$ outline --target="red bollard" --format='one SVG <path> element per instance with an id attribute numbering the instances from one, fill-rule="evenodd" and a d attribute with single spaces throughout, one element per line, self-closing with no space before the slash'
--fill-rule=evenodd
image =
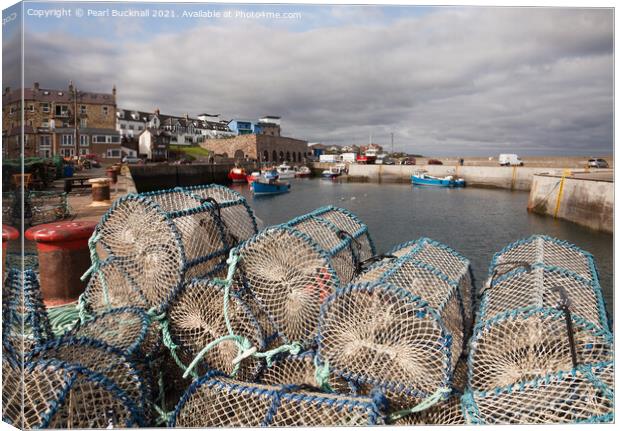
<path id="1" fill-rule="evenodd" d="M 4 280 L 5 273 L 5 269 L 7 253 L 8 241 L 16 240 L 19 236 L 19 231 L 13 227 L 3 224 L 2 227 L 2 280 Z"/>
<path id="2" fill-rule="evenodd" d="M 76 301 L 81 293 L 85 290 L 86 284 L 79 279 L 87 271 L 91 263 L 88 245 L 88 241 L 94 230 L 97 223 L 93 221 L 72 221 L 46 224 L 33 227 L 24 232 L 26 239 L 37 242 L 39 261 L 39 271 L 41 290 L 44 302 L 47 307 L 61 305 Z"/>

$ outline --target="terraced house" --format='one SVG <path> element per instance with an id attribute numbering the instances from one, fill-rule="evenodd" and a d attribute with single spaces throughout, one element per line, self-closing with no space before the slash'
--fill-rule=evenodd
<path id="1" fill-rule="evenodd" d="M 22 132 L 24 142 L 23 153 L 24 157 L 38 156 L 47 157 L 58 155 L 65 157 L 93 154 L 100 159 L 113 161 L 121 158 L 120 135 L 116 129 L 116 90 L 114 86 L 111 93 L 98 93 L 79 90 L 70 82 L 67 89 L 42 89 L 37 81 L 32 88 L 23 88 L 23 104 L 22 100 L 22 89 L 5 88 L 3 95 L 3 115 L 2 148 L 4 157 L 13 158 L 20 157 Z"/>

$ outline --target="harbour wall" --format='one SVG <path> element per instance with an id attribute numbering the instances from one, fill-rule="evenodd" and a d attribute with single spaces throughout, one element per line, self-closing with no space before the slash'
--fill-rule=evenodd
<path id="1" fill-rule="evenodd" d="M 144 192 L 172 188 L 179 186 L 190 186 L 215 183 L 220 184 L 229 184 L 228 176 L 229 171 L 236 165 L 233 163 L 225 164 L 199 164 L 177 165 L 158 164 L 136 165 L 130 165 L 130 172 L 138 192 Z M 255 163 L 249 162 L 247 163 L 239 163 L 239 167 L 244 167 L 249 173 L 257 167 Z"/>
<path id="2" fill-rule="evenodd" d="M 560 174 L 535 174 L 533 178 L 528 204 L 528 211 L 570 221 L 595 230 L 613 234 L 614 183 L 612 179 L 594 178 L 585 178 L 581 176 L 564 176 Z"/>
<path id="3" fill-rule="evenodd" d="M 455 175 L 464 179 L 468 186 L 498 188 L 528 191 L 531 186 L 533 175 L 542 172 L 548 172 L 550 168 L 540 167 L 520 167 L 437 165 L 374 165 L 350 164 L 348 173 L 347 181 L 358 182 L 368 181 L 372 182 L 409 183 L 411 176 L 415 171 L 424 170 L 430 175 L 437 176 Z M 314 168 L 318 170 L 327 169 L 329 164 L 314 163 Z"/>

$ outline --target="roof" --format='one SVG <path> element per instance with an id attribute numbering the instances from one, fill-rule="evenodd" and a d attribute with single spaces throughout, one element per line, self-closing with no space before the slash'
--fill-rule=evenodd
<path id="1" fill-rule="evenodd" d="M 149 120 L 154 114 L 152 113 L 141 111 L 122 109 L 117 109 L 117 118 L 120 120 L 129 121 L 133 121 L 148 122 Z"/>
<path id="2" fill-rule="evenodd" d="M 59 90 L 57 89 L 48 89 L 40 88 L 36 90 L 32 88 L 24 88 L 24 101 L 31 101 L 65 103 L 74 103 L 73 93 L 66 89 Z M 115 96 L 111 93 L 102 93 L 88 92 L 77 90 L 77 103 L 111 105 L 115 105 Z M 21 98 L 21 89 L 17 89 L 3 95 L 3 104 L 18 102 Z"/>

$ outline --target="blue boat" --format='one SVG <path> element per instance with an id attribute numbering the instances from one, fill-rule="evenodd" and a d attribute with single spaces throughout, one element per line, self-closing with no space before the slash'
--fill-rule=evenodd
<path id="1" fill-rule="evenodd" d="M 443 178 L 436 177 L 423 173 L 416 173 L 411 176 L 411 180 L 412 184 L 417 185 L 435 186 L 442 187 L 465 187 L 465 181 L 460 178 L 456 178 L 450 175 Z"/>
<path id="2" fill-rule="evenodd" d="M 251 187 L 254 194 L 257 195 L 278 194 L 285 193 L 290 191 L 290 184 L 285 182 L 273 181 L 266 182 L 262 180 L 259 180 L 252 182 Z"/>

